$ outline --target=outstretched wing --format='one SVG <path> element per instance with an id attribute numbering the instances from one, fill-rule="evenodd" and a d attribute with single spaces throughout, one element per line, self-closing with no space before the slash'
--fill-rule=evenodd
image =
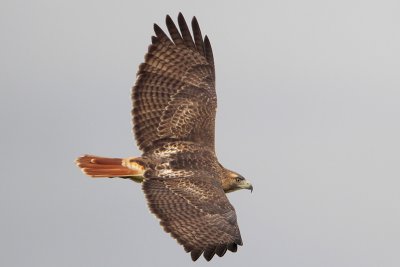
<path id="1" fill-rule="evenodd" d="M 216 254 L 220 256 L 224 255 L 227 249 L 237 251 L 237 245 L 242 245 L 242 241 L 237 223 L 234 207 L 230 204 L 221 186 L 220 178 L 225 171 L 219 164 L 213 151 L 198 144 L 177 142 L 171 142 L 150 152 L 146 156 L 158 159 L 158 164 L 155 160 L 144 174 L 145 178 L 143 188 L 151 211 L 159 218 L 164 229 L 168 232 L 182 244 L 187 252 L 191 252 L 192 259 L 196 260 L 203 252 L 205 257 L 208 261 Z"/>
<path id="2" fill-rule="evenodd" d="M 170 233 L 180 244 L 184 246 L 186 252 L 191 252 L 191 257 L 195 262 L 204 252 L 204 256 L 209 262 L 215 254 L 222 257 L 227 250 L 237 252 L 237 245 L 242 245 L 242 241 L 237 223 L 235 211 L 233 207 L 228 200 L 220 185 L 214 179 L 210 179 L 206 176 L 200 177 L 179 177 L 178 171 L 175 178 L 163 178 L 155 177 L 144 180 L 143 187 L 150 210 L 161 220 L 160 223 L 166 232 Z"/>
<path id="3" fill-rule="evenodd" d="M 169 16 L 165 17 L 171 40 L 158 25 L 154 25 L 155 34 L 152 38 L 152 42 L 145 57 L 145 62 L 140 65 L 136 83 L 132 91 L 134 132 L 139 148 L 145 152 L 165 142 L 177 140 L 194 142 L 214 149 L 214 131 L 216 107 L 217 103 L 215 89 L 215 75 L 213 57 L 211 46 L 207 36 L 203 39 L 197 20 L 193 18 L 192 23 L 193 39 L 184 18 L 181 12 L 178 17 L 179 30 Z"/>

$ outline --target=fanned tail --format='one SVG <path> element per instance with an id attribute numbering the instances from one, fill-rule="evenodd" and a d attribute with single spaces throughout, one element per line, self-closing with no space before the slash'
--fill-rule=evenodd
<path id="1" fill-rule="evenodd" d="M 144 173 L 144 167 L 136 160 L 134 160 L 138 158 L 112 158 L 100 157 L 92 155 L 85 155 L 76 159 L 76 163 L 79 168 L 87 175 L 95 178 L 108 177 L 110 178 L 115 177 L 131 178 L 136 177 L 142 177 Z"/>

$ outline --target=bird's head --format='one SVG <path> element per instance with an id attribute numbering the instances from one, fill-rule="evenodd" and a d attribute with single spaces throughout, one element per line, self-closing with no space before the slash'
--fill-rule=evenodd
<path id="1" fill-rule="evenodd" d="M 237 173 L 226 169 L 226 175 L 222 182 L 222 186 L 226 194 L 237 190 L 243 189 L 247 189 L 251 190 L 251 193 L 253 191 L 253 187 L 251 183 L 242 176 L 241 175 Z"/>

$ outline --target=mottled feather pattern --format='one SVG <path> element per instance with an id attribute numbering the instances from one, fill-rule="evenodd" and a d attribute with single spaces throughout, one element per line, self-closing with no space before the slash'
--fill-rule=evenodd
<path id="1" fill-rule="evenodd" d="M 205 144 L 214 146 L 214 124 L 204 123 L 214 119 L 216 110 L 215 73 L 211 47 L 208 42 L 204 42 L 196 19 L 191 23 L 198 28 L 193 28 L 194 40 L 192 38 L 184 18 L 181 14 L 178 18 L 180 31 L 168 15 L 166 21 L 171 40 L 161 28 L 155 24 L 154 28 L 156 35 L 152 38 L 152 42 L 145 57 L 145 62 L 140 65 L 137 80 L 132 93 L 134 130 L 138 146 L 145 151 L 160 139 L 168 138 L 183 139 L 190 141 L 193 137 L 197 143 L 200 139 Z M 195 137 L 204 133 L 202 137 Z"/>
<path id="2" fill-rule="evenodd" d="M 202 253 L 208 261 L 216 254 L 222 256 L 227 250 L 236 251 L 238 245 L 242 245 L 239 229 L 237 225 L 235 210 L 228 200 L 222 188 L 220 179 L 224 176 L 225 169 L 219 164 L 213 150 L 196 143 L 177 141 L 175 142 L 167 142 L 144 154 L 153 164 L 149 166 L 145 174 L 145 180 L 143 187 L 150 210 L 157 215 L 163 228 L 181 243 L 187 252 L 191 252 L 192 259 L 196 260 Z"/>
<path id="3" fill-rule="evenodd" d="M 236 252 L 237 245 L 242 245 L 239 229 L 236 223 L 236 217 L 234 209 L 227 200 L 222 188 L 215 185 L 211 179 L 205 179 L 204 176 L 199 179 L 190 179 L 182 178 L 166 179 L 155 178 L 145 180 L 143 187 L 148 203 L 150 210 L 160 218 L 162 227 L 182 244 L 187 252 L 192 252 L 195 261 L 203 252 L 207 260 L 210 260 L 218 250 L 226 252 L 226 248 Z"/>
<path id="4" fill-rule="evenodd" d="M 184 87 L 180 92 L 175 95 L 164 112 L 158 129 L 160 137 L 171 137 L 189 140 L 207 145 L 214 142 L 214 136 L 213 132 L 205 130 L 214 126 L 214 124 L 210 125 L 206 125 L 211 121 L 214 122 L 213 110 L 210 110 L 210 107 L 216 107 L 216 101 L 209 97 L 208 93 L 193 87 Z M 207 120 L 198 120 L 199 117 L 204 117 L 209 119 Z M 206 106 L 203 104 L 209 104 Z"/>
<path id="5" fill-rule="evenodd" d="M 217 102 L 215 87 L 215 77 L 214 60 L 211 45 L 207 35 L 203 38 L 196 17 L 191 20 L 191 32 L 181 12 L 178 17 L 178 28 L 169 15 L 166 17 L 167 35 L 158 25 L 154 24 L 154 34 L 143 63 L 139 67 L 136 82 L 132 90 L 133 114 L 133 129 L 138 146 L 143 152 L 142 157 L 109 158 L 87 155 L 77 158 L 77 164 L 85 174 L 94 177 L 118 177 L 135 181 L 141 183 L 150 209 L 158 218 L 164 230 L 177 240 L 191 256 L 193 262 L 202 255 L 209 262 L 215 254 L 221 257 L 229 250 L 235 252 L 242 241 L 234 208 L 226 197 L 226 193 L 245 188 L 252 189 L 252 185 L 238 174 L 225 168 L 219 163 L 215 153 L 215 121 Z"/>
<path id="6" fill-rule="evenodd" d="M 146 196 L 150 210 L 158 217 L 163 228 L 182 244 L 187 252 L 191 252 L 192 260 L 196 260 L 203 254 L 208 261 L 216 254 L 222 257 L 227 250 L 235 252 L 242 242 L 234 208 L 229 202 L 222 187 L 221 182 L 227 171 L 218 163 L 214 149 L 215 120 L 217 101 L 215 89 L 215 74 L 213 57 L 210 43 L 207 37 L 203 39 L 197 20 L 192 20 L 193 39 L 184 17 L 179 13 L 178 20 L 179 29 L 168 15 L 166 19 L 166 23 L 170 38 L 156 23 L 154 27 L 155 35 L 145 57 L 145 62 L 140 65 L 136 83 L 132 91 L 134 132 L 139 148 L 144 151 L 142 158 L 148 162 L 144 175 L 143 190 Z"/>

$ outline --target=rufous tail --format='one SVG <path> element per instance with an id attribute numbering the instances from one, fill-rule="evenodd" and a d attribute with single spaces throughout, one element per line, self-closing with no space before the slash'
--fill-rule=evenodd
<path id="1" fill-rule="evenodd" d="M 139 158 L 110 158 L 100 157 L 92 155 L 85 155 L 76 159 L 76 164 L 86 175 L 97 178 L 98 177 L 122 177 L 126 178 L 137 177 L 142 177 L 145 170 L 143 166 L 136 160 L 134 160 Z"/>

